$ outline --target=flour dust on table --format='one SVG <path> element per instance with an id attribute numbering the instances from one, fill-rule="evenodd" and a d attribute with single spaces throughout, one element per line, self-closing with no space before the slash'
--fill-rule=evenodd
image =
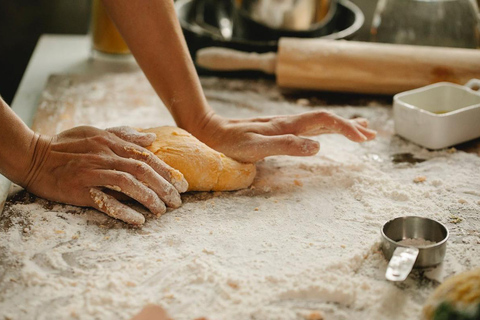
<path id="1" fill-rule="evenodd" d="M 146 213 L 146 223 L 140 230 L 114 220 L 94 210 L 56 204 L 35 197 L 23 191 L 12 194 L 0 221 L 0 319 L 128 319 L 150 303 L 160 304 L 177 320 L 189 320 L 197 318 L 242 320 L 249 319 L 273 320 L 336 319 L 417 319 L 427 298 L 444 278 L 480 265 L 480 159 L 477 155 L 451 149 L 432 152 L 394 136 L 391 108 L 379 105 L 360 107 L 328 107 L 332 111 L 344 117 L 359 115 L 370 120 L 371 126 L 379 132 L 377 140 L 358 145 L 339 135 L 324 135 L 315 138 L 322 144 L 320 154 L 309 158 L 273 157 L 257 163 L 258 173 L 251 187 L 242 191 L 188 193 L 182 196 L 183 206 L 158 218 Z M 171 119 L 142 76 L 134 74 L 93 78 L 58 76 L 53 80 L 66 85 L 46 88 L 41 107 L 49 111 L 50 119 L 66 119 L 71 124 L 95 124 L 100 127 L 127 125 L 146 127 L 173 124 Z M 427 271 L 415 271 L 401 284 L 387 282 L 384 277 L 387 264 L 379 248 L 380 228 L 385 221 L 402 215 L 417 215 L 436 219 L 447 225 L 451 233 L 444 263 L 441 267 Z M 219 114 L 229 117 L 254 117 L 278 114 L 293 114 L 320 109 L 320 104 L 299 105 L 288 101 L 270 81 L 248 81 L 205 78 L 202 83 L 209 102 Z M 422 161 L 413 163 L 392 161 L 395 154 L 409 154 Z M 77 114 L 71 118 L 57 112 L 61 108 Z M 98 102 L 104 109 L 98 111 Z"/>

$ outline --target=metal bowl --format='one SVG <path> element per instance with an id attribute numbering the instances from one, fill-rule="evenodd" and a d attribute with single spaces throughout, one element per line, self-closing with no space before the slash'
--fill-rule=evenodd
<path id="1" fill-rule="evenodd" d="M 257 52 L 259 53 L 277 51 L 279 41 L 270 39 L 258 40 L 260 39 L 253 40 L 242 34 L 243 30 L 234 30 L 233 35 L 231 39 L 226 39 L 217 31 L 218 27 L 212 17 L 208 16 L 213 14 L 207 10 L 201 11 L 205 6 L 200 5 L 202 0 L 178 0 L 175 4 L 176 9 L 179 20 L 191 54 L 195 56 L 196 51 L 202 48 L 209 47 L 222 47 L 251 52 Z M 346 39 L 350 38 L 360 29 L 364 22 L 364 16 L 361 10 L 354 4 L 348 0 L 338 0 L 337 7 L 334 19 L 335 22 L 331 31 L 320 37 L 331 39 Z M 204 21 L 210 24 L 210 27 L 203 27 L 195 22 L 200 15 Z M 241 23 L 233 28 L 241 27 Z"/>
<path id="2" fill-rule="evenodd" d="M 443 224 L 437 221 L 427 218 L 415 216 L 407 216 L 393 219 L 385 223 L 381 229 L 382 241 L 382 250 L 387 260 L 391 259 L 396 248 L 401 247 L 414 247 L 419 249 L 418 256 L 413 267 L 420 268 L 431 267 L 440 264 L 443 260 L 446 252 L 447 240 L 449 236 L 449 231 Z M 403 245 L 398 242 L 406 239 L 423 239 L 434 243 L 434 244 L 422 246 L 407 245 Z"/>
<path id="3" fill-rule="evenodd" d="M 277 8 L 271 8 L 265 5 L 273 6 L 276 2 L 269 0 L 242 0 L 242 6 L 236 11 L 235 20 L 238 25 L 239 35 L 247 39 L 264 41 L 267 40 L 278 40 L 282 37 L 309 38 L 320 37 L 333 33 L 335 31 L 337 15 L 337 0 L 323 0 L 329 3 L 328 10 L 324 16 L 316 18 L 306 16 L 315 12 L 315 10 L 304 5 L 310 3 L 312 6 L 320 2 L 317 0 L 302 0 L 287 2 L 293 6 L 290 8 L 283 8 L 287 11 L 282 14 L 272 14 L 280 9 Z"/>
<path id="4" fill-rule="evenodd" d="M 337 4 L 335 0 L 241 0 L 239 5 L 236 0 L 237 10 L 256 22 L 274 29 L 278 29 L 292 31 L 305 31 L 315 29 L 331 20 L 335 13 Z"/>

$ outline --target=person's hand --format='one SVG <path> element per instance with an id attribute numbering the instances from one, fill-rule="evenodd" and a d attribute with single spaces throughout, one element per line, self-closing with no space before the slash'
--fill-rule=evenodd
<path id="1" fill-rule="evenodd" d="M 254 162 L 269 156 L 276 155 L 309 156 L 316 154 L 319 150 L 320 146 L 317 141 L 300 137 L 301 136 L 314 136 L 329 133 L 338 133 L 355 142 L 364 142 L 375 138 L 376 132 L 367 128 L 368 124 L 367 119 L 359 118 L 350 120 L 338 116 L 326 111 L 315 111 L 297 115 L 268 117 L 262 118 L 233 120 L 223 118 L 211 112 L 193 133 L 199 139 L 211 147 L 224 154 L 241 162 Z"/>
<path id="2" fill-rule="evenodd" d="M 175 208 L 181 205 L 180 193 L 187 190 L 188 184 L 181 173 L 171 168 L 149 151 L 141 147 L 149 145 L 155 140 L 155 134 L 140 133 L 130 127 L 121 127 L 104 130 L 85 126 L 67 130 L 51 138 L 40 137 L 36 145 L 33 160 L 22 184 L 28 191 L 50 200 L 75 205 L 93 207 L 113 217 L 134 225 L 144 224 L 145 219 L 143 215 L 118 201 L 112 196 L 101 190 L 105 188 L 120 192 L 136 200 L 156 215 L 164 214 L 167 206 Z"/>

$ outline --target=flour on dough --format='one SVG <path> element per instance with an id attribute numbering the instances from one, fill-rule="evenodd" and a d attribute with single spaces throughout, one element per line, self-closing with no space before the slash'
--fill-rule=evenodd
<path id="1" fill-rule="evenodd" d="M 248 163 L 240 163 L 214 150 L 203 143 L 186 131 L 177 127 L 172 127 L 166 126 L 142 130 L 144 132 L 151 132 L 156 134 L 157 138 L 152 145 L 147 148 L 167 164 L 181 172 L 189 184 L 188 191 L 228 191 L 241 189 L 249 187 L 253 181 L 256 173 L 256 168 L 254 164 Z"/>

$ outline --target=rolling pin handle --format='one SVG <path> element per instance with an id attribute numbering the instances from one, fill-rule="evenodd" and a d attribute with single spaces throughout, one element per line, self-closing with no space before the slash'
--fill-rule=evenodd
<path id="1" fill-rule="evenodd" d="M 196 56 L 196 64 L 201 67 L 211 70 L 222 71 L 233 71 L 250 70 L 261 71 L 270 74 L 275 74 L 276 68 L 276 53 L 271 52 L 267 53 L 244 52 L 226 48 L 210 47 L 198 50 Z"/>

